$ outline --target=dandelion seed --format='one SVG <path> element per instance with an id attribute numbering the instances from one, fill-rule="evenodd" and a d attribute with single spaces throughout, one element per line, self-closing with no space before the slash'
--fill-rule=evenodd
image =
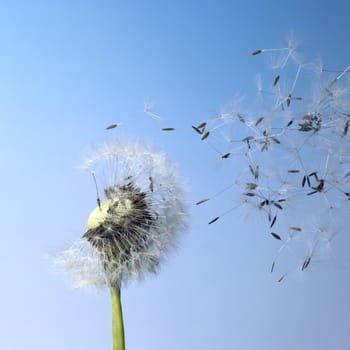
<path id="1" fill-rule="evenodd" d="M 254 50 L 256 51 L 252 52 L 252 55 L 256 55 L 260 54 L 265 50 L 258 49 L 260 50 Z"/>
<path id="2" fill-rule="evenodd" d="M 119 124 L 112 124 L 108 126 L 107 125 L 106 130 L 108 130 L 113 129 L 119 126 L 117 125 Z"/>
<path id="3" fill-rule="evenodd" d="M 237 113 L 237 116 L 239 120 L 241 123 L 245 123 L 245 119 L 244 118 L 241 114 Z"/>
<path id="4" fill-rule="evenodd" d="M 313 172 L 308 175 L 309 177 L 314 176 L 317 182 L 318 180 L 317 172 L 315 172 L 317 171 Z"/>
<path id="5" fill-rule="evenodd" d="M 309 265 L 311 260 L 311 257 L 307 257 L 304 261 L 301 268 L 302 271 L 306 269 Z"/>
<path id="6" fill-rule="evenodd" d="M 312 195 L 318 192 L 319 191 L 314 190 L 316 191 L 313 191 L 306 194 L 308 195 Z"/>
<path id="7" fill-rule="evenodd" d="M 220 157 L 223 159 L 226 159 L 230 157 L 231 153 L 229 152 L 230 153 L 226 153 Z"/>
<path id="8" fill-rule="evenodd" d="M 194 126 L 191 127 L 197 132 L 197 133 L 202 134 L 202 131 L 198 128 Z"/>
<path id="9" fill-rule="evenodd" d="M 243 194 L 246 196 L 253 197 L 255 196 L 255 193 L 250 192 L 247 192 Z"/>
<path id="10" fill-rule="evenodd" d="M 345 123 L 343 131 L 343 136 L 346 136 L 347 135 L 350 123 L 350 119 L 348 119 Z"/>
<path id="11" fill-rule="evenodd" d="M 257 126 L 263 121 L 264 117 L 259 117 L 255 123 L 255 126 Z"/>
<path id="12" fill-rule="evenodd" d="M 287 97 L 286 101 L 287 105 L 287 107 L 289 107 L 291 102 L 292 96 L 291 98 L 291 94 L 290 93 Z"/>
<path id="13" fill-rule="evenodd" d="M 327 88 L 324 88 L 324 90 L 329 97 L 333 97 L 333 93 Z"/>
<path id="14" fill-rule="evenodd" d="M 277 217 L 277 215 L 275 215 L 271 223 L 270 227 L 271 229 L 274 225 L 276 221 Z"/>
<path id="15" fill-rule="evenodd" d="M 274 269 L 275 265 L 275 261 L 274 260 L 271 266 L 270 272 L 272 273 Z"/>
<path id="16" fill-rule="evenodd" d="M 278 282 L 282 282 L 282 280 L 286 277 L 287 273 L 283 275 L 278 279 Z"/>
<path id="17" fill-rule="evenodd" d="M 253 136 L 248 136 L 244 138 L 243 137 L 242 142 L 247 142 L 255 139 L 254 138 Z"/>
<path id="18" fill-rule="evenodd" d="M 249 168 L 251 172 L 254 177 L 255 180 L 257 180 L 259 176 L 259 165 L 256 166 L 254 170 L 253 168 L 250 164 L 249 167 Z"/>
<path id="19" fill-rule="evenodd" d="M 279 209 L 282 210 L 283 208 L 279 203 L 273 202 L 273 205 Z"/>
<path id="20" fill-rule="evenodd" d="M 215 217 L 214 219 L 207 223 L 210 224 L 211 224 L 217 221 L 220 217 Z"/>
<path id="21" fill-rule="evenodd" d="M 280 75 L 277 75 L 274 80 L 273 85 L 274 86 L 276 86 L 280 78 Z"/>
<path id="22" fill-rule="evenodd" d="M 207 122 L 204 122 L 199 125 L 196 127 L 199 129 L 205 128 L 207 124 Z"/>
<path id="23" fill-rule="evenodd" d="M 162 131 L 174 131 L 175 129 L 176 128 L 168 127 L 166 128 L 162 128 Z"/>
<path id="24" fill-rule="evenodd" d="M 281 240 L 281 237 L 277 234 L 273 232 L 271 232 L 271 234 L 275 239 L 280 240 Z"/>
<path id="25" fill-rule="evenodd" d="M 311 187 L 311 185 L 310 181 L 309 176 L 306 176 L 306 180 L 309 187 Z"/>
<path id="26" fill-rule="evenodd" d="M 199 205 L 206 202 L 210 200 L 210 198 L 205 198 L 195 203 L 197 205 Z"/>
<path id="27" fill-rule="evenodd" d="M 208 131 L 202 136 L 201 140 L 204 140 L 209 136 L 210 132 Z"/>
<path id="28" fill-rule="evenodd" d="M 281 142 L 276 138 L 271 136 L 271 138 L 275 143 L 280 144 Z"/>
<path id="29" fill-rule="evenodd" d="M 298 231 L 299 232 L 303 230 L 299 227 L 295 227 L 293 226 L 289 228 L 291 229 L 289 230 Z"/>
<path id="30" fill-rule="evenodd" d="M 306 186 L 305 185 L 307 176 L 304 176 L 302 182 L 302 187 Z"/>
<path id="31" fill-rule="evenodd" d="M 254 183 L 246 183 L 246 188 L 250 190 L 255 190 L 258 186 L 258 184 Z"/>

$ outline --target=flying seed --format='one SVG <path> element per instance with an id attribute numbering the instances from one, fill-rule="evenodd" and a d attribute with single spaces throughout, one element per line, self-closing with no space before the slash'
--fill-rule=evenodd
<path id="1" fill-rule="evenodd" d="M 205 198 L 195 203 L 197 205 L 199 205 L 209 200 L 209 198 Z"/>
<path id="2" fill-rule="evenodd" d="M 227 153 L 221 156 L 223 157 L 220 158 L 225 159 L 226 159 L 230 157 L 231 153 L 229 153 L 231 152 Z"/>
<path id="3" fill-rule="evenodd" d="M 261 152 L 263 152 L 263 151 L 268 149 L 268 144 L 266 141 L 261 149 Z"/>
<path id="4" fill-rule="evenodd" d="M 257 165 L 255 170 L 254 177 L 256 180 L 259 176 L 259 165 Z"/>
<path id="5" fill-rule="evenodd" d="M 205 128 L 205 127 L 207 124 L 207 122 L 204 122 L 197 126 L 198 129 Z"/>
<path id="6" fill-rule="evenodd" d="M 210 132 L 208 131 L 202 136 L 201 140 L 204 140 L 209 136 Z"/>
<path id="7" fill-rule="evenodd" d="M 324 90 L 329 97 L 333 97 L 333 93 L 327 88 L 324 88 Z"/>
<path id="8" fill-rule="evenodd" d="M 108 126 L 107 125 L 106 130 L 108 130 L 113 129 L 117 127 L 119 125 L 117 124 L 112 124 Z"/>
<path id="9" fill-rule="evenodd" d="M 217 221 L 220 217 L 217 217 L 215 218 L 208 223 L 209 224 L 211 224 Z"/>
<path id="10" fill-rule="evenodd" d="M 259 167 L 258 164 L 254 170 L 253 168 L 250 164 L 249 166 L 250 170 L 255 179 L 257 179 L 259 176 Z"/>
<path id="11" fill-rule="evenodd" d="M 298 173 L 301 171 L 296 169 L 292 169 L 287 171 L 290 173 Z"/>
<path id="12" fill-rule="evenodd" d="M 271 234 L 274 238 L 278 240 L 282 240 L 280 236 L 277 234 L 273 232 L 271 232 Z"/>
<path id="13" fill-rule="evenodd" d="M 240 121 L 240 122 L 245 123 L 245 120 L 241 114 L 237 113 L 237 116 Z"/>
<path id="14" fill-rule="evenodd" d="M 332 87 L 337 81 L 339 79 L 336 78 L 334 79 L 329 83 L 328 88 L 328 89 Z"/>
<path id="15" fill-rule="evenodd" d="M 293 124 L 293 120 L 290 120 L 287 125 L 287 127 L 291 126 Z"/>
<path id="16" fill-rule="evenodd" d="M 302 232 L 302 229 L 298 227 L 293 227 L 295 226 L 289 228 L 291 229 L 291 230 L 300 232 L 301 230 Z"/>
<path id="17" fill-rule="evenodd" d="M 277 217 L 277 215 L 275 215 L 270 226 L 271 229 L 274 225 L 276 221 Z"/>
<path id="18" fill-rule="evenodd" d="M 273 137 L 270 138 L 276 143 L 279 144 L 281 143 L 277 138 Z"/>
<path id="19" fill-rule="evenodd" d="M 252 136 L 248 136 L 244 138 L 243 137 L 242 142 L 248 142 L 254 139 L 254 137 Z"/>
<path id="20" fill-rule="evenodd" d="M 273 85 L 273 86 L 277 86 L 276 85 L 278 82 L 280 78 L 280 75 L 277 75 L 274 80 Z"/>
<path id="21" fill-rule="evenodd" d="M 275 261 L 273 261 L 270 272 L 272 273 L 274 269 L 275 263 Z"/>
<path id="22" fill-rule="evenodd" d="M 269 200 L 265 200 L 260 203 L 260 207 L 262 207 L 266 205 L 269 205 L 270 201 Z"/>
<path id="23" fill-rule="evenodd" d="M 291 94 L 290 93 L 287 97 L 286 101 L 287 103 L 287 107 L 289 107 L 291 102 L 292 96 L 291 98 Z"/>
<path id="24" fill-rule="evenodd" d="M 302 182 L 302 187 L 306 186 L 305 185 L 306 180 L 306 176 L 304 176 Z"/>
<path id="25" fill-rule="evenodd" d="M 257 126 L 263 121 L 264 117 L 260 117 L 260 119 L 259 117 L 255 123 L 255 126 Z"/>
<path id="26" fill-rule="evenodd" d="M 345 123 L 343 131 L 343 136 L 346 136 L 348 132 L 350 122 L 349 118 Z"/>
<path id="27" fill-rule="evenodd" d="M 255 194 L 251 192 L 247 192 L 243 194 L 246 196 L 252 197 L 256 195 Z"/>
<path id="28" fill-rule="evenodd" d="M 320 192 L 316 190 L 308 193 L 306 194 L 308 195 L 312 195 L 318 192 Z"/>
<path id="29" fill-rule="evenodd" d="M 287 274 L 282 275 L 279 279 L 278 282 L 280 282 L 285 278 Z"/>
<path id="30" fill-rule="evenodd" d="M 273 202 L 273 205 L 279 209 L 282 210 L 283 208 L 279 203 Z"/>
<path id="31" fill-rule="evenodd" d="M 309 265 L 311 260 L 311 257 L 307 257 L 304 261 L 301 269 L 302 271 L 306 269 Z"/>
<path id="32" fill-rule="evenodd" d="M 308 176 L 306 176 L 306 179 L 309 187 L 311 187 L 310 180 Z"/>
<path id="33" fill-rule="evenodd" d="M 192 127 L 197 133 L 202 134 L 202 131 L 197 128 L 198 127 L 193 126 Z"/>
<path id="34" fill-rule="evenodd" d="M 175 130 L 175 128 L 169 127 L 165 128 L 163 128 L 160 130 L 167 131 L 171 131 Z"/>
<path id="35" fill-rule="evenodd" d="M 246 183 L 246 188 L 252 190 L 256 189 L 258 186 L 256 183 Z"/>
<path id="36" fill-rule="evenodd" d="M 254 50 L 256 51 L 252 52 L 252 55 L 257 55 L 262 53 L 264 51 L 260 49 L 258 50 Z"/>
<path id="37" fill-rule="evenodd" d="M 308 175 L 309 177 L 314 176 L 317 182 L 319 180 L 317 174 L 316 170 L 315 172 L 313 172 Z"/>

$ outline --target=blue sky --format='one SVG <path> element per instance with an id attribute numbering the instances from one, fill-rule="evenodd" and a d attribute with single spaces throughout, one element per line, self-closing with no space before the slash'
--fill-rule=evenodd
<path id="1" fill-rule="evenodd" d="M 197 200 L 215 193 L 231 183 L 242 162 L 231 158 L 225 164 L 208 143 L 201 142 L 190 127 L 219 114 L 235 97 L 244 96 L 245 106 L 255 112 L 256 74 L 269 72 L 269 56 L 252 56 L 250 52 L 262 48 L 284 47 L 287 34 L 293 29 L 302 53 L 311 60 L 321 55 L 325 67 L 336 70 L 350 65 L 348 6 L 346 1 L 231 1 L 85 1 L 34 1 L 1 2 L 0 18 L 0 140 L 2 199 L 0 206 L 2 217 L 1 289 L 0 344 L 2 349 L 111 349 L 111 321 L 109 293 L 73 289 L 65 276 L 55 274 L 46 255 L 62 250 L 85 232 L 87 217 L 95 205 L 95 190 L 91 177 L 77 168 L 89 148 L 107 137 L 135 137 L 149 140 L 164 150 L 177 162 L 188 182 L 190 190 L 191 229 L 183 238 L 180 248 L 163 267 L 159 275 L 131 285 L 122 292 L 124 311 L 127 349 L 281 349 L 348 349 L 350 320 L 348 295 L 350 290 L 348 246 L 350 242 L 345 229 L 332 242 L 332 257 L 302 272 L 295 268 L 281 284 L 276 282 L 279 276 L 270 273 L 271 262 L 280 246 L 263 228 L 261 216 L 248 208 L 234 211 L 211 226 L 208 221 L 240 202 L 228 192 L 201 206 L 193 205 Z M 143 112 L 145 100 L 153 105 L 152 110 L 163 118 L 158 122 Z M 335 227 L 346 226 L 346 207 Z M 105 127 L 113 123 L 123 123 L 117 128 L 106 132 Z M 162 127 L 176 127 L 175 133 L 161 132 Z M 299 207 L 291 210 L 292 215 L 299 215 Z"/>

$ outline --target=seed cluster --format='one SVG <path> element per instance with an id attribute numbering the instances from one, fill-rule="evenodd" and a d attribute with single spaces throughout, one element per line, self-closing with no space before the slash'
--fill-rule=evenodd
<path id="1" fill-rule="evenodd" d="M 96 227 L 91 228 L 83 235 L 98 252 L 102 263 L 108 277 L 117 267 L 132 261 L 132 256 L 141 252 L 145 252 L 153 242 L 150 239 L 149 231 L 157 222 L 156 214 L 152 213 L 145 194 L 138 189 L 132 181 L 125 185 L 109 187 L 105 189 L 105 193 L 108 207 L 105 220 Z M 155 258 L 154 265 L 158 265 L 158 261 Z"/>
<path id="2" fill-rule="evenodd" d="M 282 243 L 273 261 L 271 271 L 275 269 L 276 259 L 287 246 L 297 257 L 300 253 L 300 242 L 304 241 L 307 248 L 301 255 L 298 265 L 300 270 L 304 271 L 327 251 L 336 233 L 341 230 L 350 206 L 350 141 L 348 132 L 350 123 L 350 81 L 349 76 L 350 66 L 340 71 L 331 71 L 317 65 L 313 65 L 301 60 L 292 41 L 287 47 L 272 49 L 260 49 L 253 52 L 253 56 L 268 55 L 277 62 L 272 66 L 272 74 L 268 72 L 267 84 L 262 84 L 262 77 L 258 77 L 258 104 L 254 108 L 252 103 L 249 110 L 243 109 L 242 101 L 234 101 L 221 113 L 192 127 L 196 135 L 217 153 L 223 162 L 235 161 L 235 169 L 241 167 L 241 171 L 236 172 L 234 181 L 228 188 L 236 201 L 240 198 L 239 203 L 207 223 L 212 224 L 234 209 L 243 207 L 250 211 L 259 211 L 259 217 L 263 217 L 266 223 L 266 231 L 274 238 Z M 218 193 L 200 200 L 196 204 L 206 203 L 210 200 L 229 191 L 223 190 Z"/>

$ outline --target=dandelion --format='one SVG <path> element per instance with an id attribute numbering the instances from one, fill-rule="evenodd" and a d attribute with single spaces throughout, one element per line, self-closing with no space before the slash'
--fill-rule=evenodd
<path id="1" fill-rule="evenodd" d="M 175 168 L 168 160 L 165 154 L 141 142 L 111 140 L 96 149 L 86 161 L 83 167 L 93 174 L 97 191 L 98 205 L 91 213 L 88 219 L 88 228 L 81 238 L 68 249 L 56 257 L 56 262 L 66 268 L 78 287 L 90 285 L 110 288 L 112 301 L 114 350 L 121 350 L 125 348 L 121 305 L 120 300 L 120 288 L 134 278 L 141 278 L 149 272 L 156 273 L 161 263 L 176 244 L 177 238 L 186 227 L 188 218 L 184 198 L 184 188 Z M 101 200 L 98 191 L 103 187 L 103 197 Z"/>

